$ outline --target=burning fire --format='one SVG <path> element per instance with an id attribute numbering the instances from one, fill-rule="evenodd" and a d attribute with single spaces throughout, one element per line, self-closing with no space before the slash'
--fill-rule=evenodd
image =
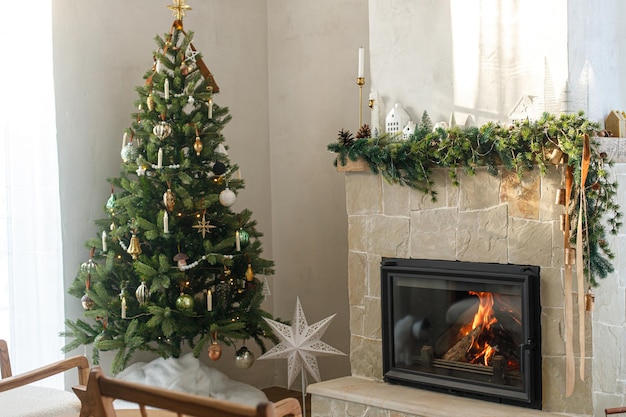
<path id="1" fill-rule="evenodd" d="M 469 363 L 478 363 L 482 362 L 488 366 L 493 356 L 497 353 L 497 349 L 489 344 L 489 338 L 491 326 L 498 322 L 493 312 L 494 300 L 492 293 L 488 292 L 482 292 L 468 291 L 472 295 L 479 297 L 479 306 L 472 322 L 467 324 L 460 330 L 464 337 L 469 334 L 475 329 L 480 327 L 480 331 L 476 332 L 472 338 L 472 342 L 468 350 L 468 355 Z"/>

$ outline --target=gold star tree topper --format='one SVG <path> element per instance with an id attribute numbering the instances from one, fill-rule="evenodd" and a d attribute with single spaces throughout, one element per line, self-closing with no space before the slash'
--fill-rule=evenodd
<path id="1" fill-rule="evenodd" d="M 173 1 L 173 5 L 168 5 L 167 8 L 171 10 L 176 20 L 182 20 L 185 15 L 185 11 L 193 9 L 190 6 L 186 4 L 186 0 L 171 0 Z"/>

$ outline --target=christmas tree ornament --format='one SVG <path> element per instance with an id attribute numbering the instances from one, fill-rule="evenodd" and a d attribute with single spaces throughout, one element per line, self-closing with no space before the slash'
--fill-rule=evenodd
<path id="1" fill-rule="evenodd" d="M 157 60 L 155 64 L 155 70 L 157 73 L 161 73 L 163 66 L 161 60 Z"/>
<path id="2" fill-rule="evenodd" d="M 171 189 L 168 188 L 166 192 L 164 193 L 163 197 L 163 201 L 164 205 L 169 212 L 172 212 L 175 205 L 175 197 L 171 190 Z"/>
<path id="3" fill-rule="evenodd" d="M 196 58 L 199 53 L 199 52 L 194 49 L 194 48 L 190 43 L 187 47 L 185 53 L 185 58 L 186 56 L 185 62 L 196 63 L 197 59 Z"/>
<path id="4" fill-rule="evenodd" d="M 245 247 L 244 248 L 249 244 L 250 238 L 249 234 L 246 230 L 242 229 L 240 229 L 238 230 L 239 234 L 239 238 L 241 247 Z"/>
<path id="5" fill-rule="evenodd" d="M 149 111 L 153 111 L 155 106 L 154 99 L 152 95 L 152 93 L 150 93 L 147 98 L 146 101 L 147 107 Z"/>
<path id="6" fill-rule="evenodd" d="M 198 229 L 198 232 L 202 234 L 203 240 L 208 232 L 209 234 L 211 229 L 216 228 L 216 226 L 210 224 L 210 222 L 205 219 L 206 210 L 204 210 L 202 216 L 201 220 L 199 220 L 197 225 L 191 226 L 194 228 Z"/>
<path id="7" fill-rule="evenodd" d="M 174 256 L 173 260 L 177 262 L 178 269 L 181 271 L 185 271 L 187 268 L 186 269 L 187 264 L 187 260 L 190 258 L 185 253 L 179 252 Z"/>
<path id="8" fill-rule="evenodd" d="M 145 166 L 140 164 L 137 169 L 136 172 L 138 177 L 144 176 L 146 173 L 146 168 Z"/>
<path id="9" fill-rule="evenodd" d="M 127 304 L 125 294 L 124 296 L 123 291 L 121 295 L 120 294 L 121 302 L 121 317 L 122 319 L 126 319 L 127 309 Z"/>
<path id="10" fill-rule="evenodd" d="M 197 156 L 201 156 L 200 155 L 203 149 L 203 145 L 201 140 L 199 136 L 196 136 L 196 138 L 193 147 L 195 151 Z"/>
<path id="11" fill-rule="evenodd" d="M 223 175 L 226 171 L 226 165 L 223 163 L 218 161 L 212 164 L 211 169 L 214 174 L 219 176 Z"/>
<path id="12" fill-rule="evenodd" d="M 172 128 L 171 127 L 168 123 L 163 120 L 154 126 L 153 130 L 153 134 L 156 136 L 161 140 L 163 140 L 170 136 L 172 132 Z"/>
<path id="13" fill-rule="evenodd" d="M 208 355 L 209 357 L 212 361 L 216 361 L 220 359 L 222 354 L 222 348 L 218 341 L 214 339 L 208 349 Z"/>
<path id="14" fill-rule="evenodd" d="M 163 149 L 161 148 L 160 147 L 157 153 L 157 164 L 156 168 L 160 170 L 163 166 Z"/>
<path id="15" fill-rule="evenodd" d="M 110 214 L 113 214 L 115 209 L 116 198 L 112 188 L 111 194 L 107 201 L 105 206 L 107 210 Z"/>
<path id="16" fill-rule="evenodd" d="M 207 311 L 212 311 L 213 309 L 213 307 L 212 292 L 210 288 L 208 291 L 207 289 Z"/>
<path id="17" fill-rule="evenodd" d="M 150 292 L 148 287 L 145 282 L 146 281 L 142 281 L 139 287 L 135 290 L 135 295 L 140 305 L 140 306 L 144 306 L 148 303 L 150 296 Z"/>
<path id="18" fill-rule="evenodd" d="M 245 273 L 246 281 L 251 282 L 249 281 L 253 281 L 254 277 L 254 272 L 250 263 L 249 262 L 247 269 Z"/>
<path id="19" fill-rule="evenodd" d="M 179 297 L 176 300 L 176 309 L 183 312 L 189 312 L 193 311 L 194 304 L 194 300 L 192 296 L 188 294 L 184 293 L 181 293 Z"/>
<path id="20" fill-rule="evenodd" d="M 208 118 L 211 119 L 213 118 L 213 104 L 214 106 L 213 99 L 211 98 L 209 98 L 208 105 Z"/>
<path id="21" fill-rule="evenodd" d="M 138 257 L 142 252 L 139 240 L 135 233 L 133 234 L 130 240 L 129 247 L 128 245 L 127 253 L 131 255 L 133 260 L 136 260 Z"/>
<path id="22" fill-rule="evenodd" d="M 163 214 L 163 230 L 164 234 L 168 234 L 169 232 L 169 217 L 167 211 L 164 211 Z"/>
<path id="23" fill-rule="evenodd" d="M 228 153 L 225 147 L 222 143 L 219 143 L 215 150 L 215 153 L 227 156 L 228 154 Z"/>
<path id="24" fill-rule="evenodd" d="M 164 82 L 164 98 L 165 100 L 169 100 L 170 94 L 170 88 L 169 79 L 166 79 Z"/>
<path id="25" fill-rule="evenodd" d="M 95 305 L 95 303 L 86 293 L 82 296 L 81 300 L 81 304 L 84 310 L 91 310 Z"/>
<path id="26" fill-rule="evenodd" d="M 243 369 L 248 369 L 253 365 L 255 358 L 254 354 L 245 346 L 243 346 L 236 351 L 235 359 L 235 363 L 238 368 Z"/>
<path id="27" fill-rule="evenodd" d="M 321 337 L 327 329 L 335 314 L 314 324 L 309 326 L 304 314 L 298 297 L 291 327 L 274 320 L 264 318 L 281 342 L 258 358 L 261 359 L 288 358 L 288 388 L 290 388 L 297 375 L 306 369 L 313 377 L 317 383 L 321 380 L 316 355 L 345 355 L 344 353 L 321 341 Z M 304 373 L 302 376 L 304 382 Z"/>
<path id="28" fill-rule="evenodd" d="M 120 155 L 124 163 L 126 163 L 130 160 L 132 160 L 136 159 L 138 153 L 136 148 L 134 146 L 132 141 L 126 144 L 121 150 Z"/>
<path id="29" fill-rule="evenodd" d="M 230 207 L 231 206 L 235 203 L 236 199 L 236 194 L 231 190 L 227 187 L 220 193 L 219 198 L 219 200 L 222 205 L 226 207 Z"/>
<path id="30" fill-rule="evenodd" d="M 108 247 L 107 246 L 107 233 L 104 229 L 101 234 L 102 246 L 102 250 L 103 252 L 107 252 Z"/>
<path id="31" fill-rule="evenodd" d="M 112 338 L 109 333 L 106 327 L 102 330 L 102 332 L 97 335 L 94 339 L 94 344 L 97 346 L 100 342 L 112 340 Z M 99 349 L 105 351 L 109 349 L 105 349 L 99 348 Z"/>
<path id="32" fill-rule="evenodd" d="M 241 247 L 240 232 L 238 229 L 235 233 L 235 248 L 237 252 L 241 251 Z"/>
<path id="33" fill-rule="evenodd" d="M 189 73 L 189 67 L 185 64 L 187 63 L 183 62 L 180 67 L 181 73 L 183 76 L 187 76 Z M 189 103 L 192 104 L 194 103 Z M 190 97 L 191 99 L 191 96 Z"/>

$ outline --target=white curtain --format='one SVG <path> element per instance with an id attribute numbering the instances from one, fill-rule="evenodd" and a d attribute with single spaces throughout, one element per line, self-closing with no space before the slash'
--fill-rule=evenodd
<path id="1" fill-rule="evenodd" d="M 10 2 L 2 6 L 5 17 L 0 28 L 4 48 L 0 70 L 0 86 L 3 93 L 0 97 L 0 249 L 0 337 L 9 341 L 13 373 L 19 373 L 62 358 L 61 348 L 63 341 L 57 334 L 64 329 L 62 256 L 53 74 L 51 0 L 31 0 L 27 2 Z M 50 379 L 40 385 L 63 387 L 62 377 Z"/>

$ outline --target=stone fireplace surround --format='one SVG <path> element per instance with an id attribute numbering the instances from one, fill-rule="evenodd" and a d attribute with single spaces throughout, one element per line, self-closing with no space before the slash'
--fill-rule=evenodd
<path id="1" fill-rule="evenodd" d="M 386 416 L 485 416 L 489 415 L 550 416 L 554 412 L 572 415 L 592 415 L 591 363 L 592 359 L 591 324 L 587 319 L 587 341 L 586 382 L 577 379 L 574 394 L 566 399 L 564 393 L 564 305 L 562 285 L 563 235 L 559 226 L 559 217 L 564 208 L 555 204 L 555 191 L 563 186 L 561 167 L 549 167 L 548 173 L 542 177 L 537 169 L 526 173 L 520 182 L 516 174 L 504 171 L 497 177 L 489 175 L 485 169 L 478 168 L 475 177 L 458 172 L 459 186 L 453 185 L 446 170 L 436 170 L 434 177 L 438 198 L 435 202 L 419 191 L 388 183 L 379 176 L 366 172 L 346 172 L 349 256 L 348 270 L 351 336 L 350 362 L 352 376 L 311 385 L 309 391 L 313 397 L 313 416 L 365 415 Z M 541 269 L 543 411 L 502 405 L 383 383 L 382 374 L 380 303 L 380 262 L 382 257 L 415 258 L 539 265 Z"/>

